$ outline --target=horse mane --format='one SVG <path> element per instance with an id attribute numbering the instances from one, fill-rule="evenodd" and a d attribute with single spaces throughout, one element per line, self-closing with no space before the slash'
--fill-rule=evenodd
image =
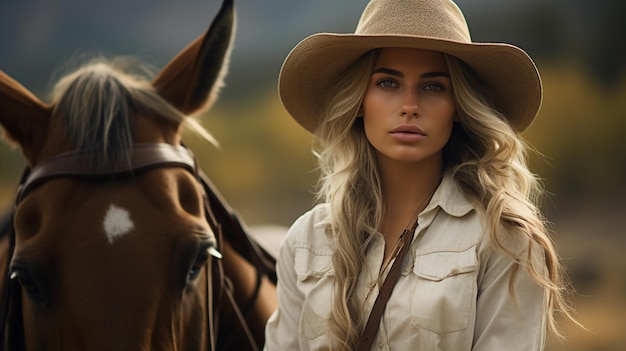
<path id="1" fill-rule="evenodd" d="M 135 114 L 139 113 L 148 117 L 178 124 L 185 122 L 206 139 L 215 144 L 215 140 L 194 119 L 190 118 L 159 95 L 148 79 L 151 74 L 149 68 L 129 58 L 121 57 L 113 59 L 97 57 L 59 79 L 52 91 L 53 117 L 62 119 L 67 131 L 67 136 L 76 150 L 90 155 L 88 161 L 93 165 L 109 163 L 128 162 L 133 145 L 132 133 Z"/>

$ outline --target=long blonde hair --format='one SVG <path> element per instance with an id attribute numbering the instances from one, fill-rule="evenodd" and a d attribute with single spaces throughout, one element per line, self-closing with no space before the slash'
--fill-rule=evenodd
<path id="1" fill-rule="evenodd" d="M 360 269 L 365 259 L 364 252 L 369 233 L 374 233 L 380 222 L 382 198 L 376 158 L 373 149 L 364 136 L 362 121 L 357 116 L 367 85 L 376 54 L 374 53 L 364 56 L 354 64 L 350 68 L 335 85 L 335 89 L 329 95 L 333 98 L 328 104 L 327 118 L 323 121 L 316 133 L 317 153 L 321 175 L 319 183 L 318 198 L 330 204 L 332 214 L 331 224 L 327 229 L 337 243 L 335 252 L 332 259 L 335 273 L 335 288 L 329 324 L 330 332 L 334 337 L 331 342 L 339 342 L 338 350 L 355 350 L 358 344 L 363 316 L 361 308 L 355 292 Z"/>
<path id="2" fill-rule="evenodd" d="M 482 206 L 491 243 L 499 250 L 512 257 L 519 267 L 525 267 L 533 279 L 546 290 L 545 308 L 548 331 L 560 336 L 555 313 L 560 312 L 573 319 L 567 302 L 565 285 L 558 255 L 537 202 L 543 193 L 540 181 L 528 168 L 526 161 L 528 147 L 522 138 L 492 106 L 491 98 L 477 76 L 459 59 L 446 55 L 460 123 L 456 123 L 451 139 L 444 149 L 445 166 L 466 193 Z M 329 324 L 331 348 L 341 350 L 353 350 L 357 348 L 364 322 L 362 307 L 356 295 L 357 280 L 365 258 L 365 251 L 372 234 L 376 232 L 382 217 L 382 200 L 379 174 L 373 148 L 364 136 L 362 121 L 358 114 L 379 49 L 366 54 L 348 69 L 337 81 L 328 101 L 326 115 L 316 132 L 315 149 L 321 174 L 317 194 L 318 200 L 329 204 L 331 210 L 330 223 L 326 230 L 336 242 L 336 249 L 332 260 L 335 273 L 335 280 Z M 504 245 L 497 234 L 503 226 L 528 242 L 528 249 L 524 257 L 516 255 Z M 545 266 L 538 267 L 533 248 L 541 250 L 545 260 Z M 513 274 L 510 279 L 509 291 L 514 299 Z"/>

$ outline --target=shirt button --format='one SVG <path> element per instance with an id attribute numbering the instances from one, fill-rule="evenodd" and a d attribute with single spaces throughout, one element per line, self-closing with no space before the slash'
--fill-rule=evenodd
<path id="1" fill-rule="evenodd" d="M 384 343 L 381 341 L 379 341 L 378 344 L 379 348 L 382 349 L 384 348 Z"/>

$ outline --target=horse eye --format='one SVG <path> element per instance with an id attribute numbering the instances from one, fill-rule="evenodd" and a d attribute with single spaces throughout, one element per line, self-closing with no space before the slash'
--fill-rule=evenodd
<path id="1" fill-rule="evenodd" d="M 200 249 L 192 265 L 191 266 L 187 275 L 187 283 L 194 281 L 199 275 L 203 267 L 207 262 L 209 258 L 210 254 L 210 249 L 213 246 L 204 246 L 200 248 Z"/>
<path id="2" fill-rule="evenodd" d="M 202 267 L 203 266 L 198 263 L 194 263 L 189 272 L 187 277 L 187 281 L 188 283 L 193 281 L 198 277 Z"/>
<path id="3" fill-rule="evenodd" d="M 41 289 L 39 284 L 36 281 L 33 276 L 28 269 L 23 268 L 15 268 L 11 271 L 10 278 L 13 279 L 17 279 L 17 281 L 20 285 L 29 298 L 34 301 L 42 304 L 46 306 L 48 302 Z"/>

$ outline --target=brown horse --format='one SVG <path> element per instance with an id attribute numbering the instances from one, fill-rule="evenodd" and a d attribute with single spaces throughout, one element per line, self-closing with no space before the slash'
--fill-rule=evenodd
<path id="1" fill-rule="evenodd" d="M 55 86 L 51 103 L 45 103 L 0 70 L 0 122 L 8 140 L 20 147 L 28 165 L 23 177 L 0 249 L 0 272 L 1 310 L 0 343 L 3 350 L 253 350 L 263 347 L 264 324 L 276 305 L 274 260 L 247 233 L 245 227 L 197 166 L 191 151 L 181 144 L 182 125 L 194 125 L 190 116 L 206 110 L 213 101 L 225 75 L 235 24 L 234 2 L 226 0 L 207 31 L 183 50 L 151 80 L 136 72 L 128 73 L 116 60 L 91 62 L 62 78 Z"/>

